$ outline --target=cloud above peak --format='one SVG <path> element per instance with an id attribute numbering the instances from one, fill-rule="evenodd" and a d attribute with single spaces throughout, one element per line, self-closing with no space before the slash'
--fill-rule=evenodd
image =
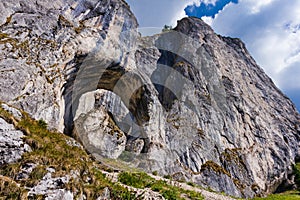
<path id="1" fill-rule="evenodd" d="M 299 9 L 300 5 L 300 1 L 293 1 L 293 4 L 278 0 L 257 1 L 251 0 L 240 0 L 239 4 L 231 4 L 227 6 L 220 12 L 216 15 L 215 19 L 211 19 L 211 25 L 217 33 L 228 36 L 241 38 L 245 43 L 250 52 L 257 61 L 282 89 L 293 88 L 298 87 L 300 90 L 300 82 L 296 79 L 289 79 L 293 72 L 297 74 L 300 77 L 299 71 L 289 70 L 289 68 L 295 68 L 300 62 L 300 30 L 299 32 L 300 14 Z M 290 73 L 285 72 L 290 71 Z"/>

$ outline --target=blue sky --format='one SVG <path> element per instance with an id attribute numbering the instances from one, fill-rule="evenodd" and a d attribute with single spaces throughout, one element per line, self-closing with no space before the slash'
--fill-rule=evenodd
<path id="1" fill-rule="evenodd" d="M 290 1 L 282 0 L 127 0 L 138 19 L 140 27 L 156 27 L 159 31 L 164 24 L 175 26 L 177 21 L 183 17 L 187 16 L 195 16 L 199 17 L 212 26 L 216 33 L 226 36 L 241 38 L 245 43 L 250 53 L 258 63 L 273 80 L 280 89 L 292 99 L 300 111 L 300 0 L 294 0 Z"/>
<path id="2" fill-rule="evenodd" d="M 196 5 L 196 3 L 189 5 L 184 9 L 185 13 L 189 16 L 195 16 L 200 18 L 204 16 L 206 16 L 214 18 L 216 14 L 220 11 L 228 4 L 231 2 L 234 3 L 238 3 L 238 0 L 220 0 L 213 3 L 207 3 L 201 2 L 200 5 Z"/>

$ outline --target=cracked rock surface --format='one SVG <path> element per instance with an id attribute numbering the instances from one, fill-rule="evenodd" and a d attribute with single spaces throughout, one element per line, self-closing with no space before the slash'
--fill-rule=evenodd
<path id="1" fill-rule="evenodd" d="M 211 28 L 201 20 L 196 18 L 185 18 L 179 21 L 177 26 L 174 30 L 148 37 L 141 37 L 137 30 L 138 24 L 127 4 L 121 0 L 57 0 L 53 3 L 48 1 L 19 0 L 15 1 L 0 2 L 0 21 L 0 100 L 24 110 L 37 120 L 42 119 L 48 123 L 49 127 L 73 136 L 83 144 L 87 150 L 100 159 L 104 157 L 123 159 L 148 172 L 156 171 L 161 175 L 169 175 L 178 180 L 184 179 L 206 187 L 238 197 L 247 197 L 274 192 L 281 184 L 289 179 L 293 164 L 299 155 L 300 116 L 292 102 L 276 87 L 272 81 L 255 62 L 239 39 L 224 37 L 215 34 Z M 20 133 L 16 131 L 14 145 L 18 145 Z M 2 121 L 3 130 L 9 125 Z"/>
<path id="2" fill-rule="evenodd" d="M 5 121 L 4 119 L 0 118 L 0 165 L 16 162 L 17 160 L 21 158 L 22 154 L 26 152 L 30 151 L 30 147 L 25 143 L 23 141 L 24 134 L 20 131 L 15 129 L 15 127 L 11 124 Z"/>

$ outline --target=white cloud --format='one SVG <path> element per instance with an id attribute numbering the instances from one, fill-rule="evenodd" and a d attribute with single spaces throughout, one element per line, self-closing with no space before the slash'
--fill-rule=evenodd
<path id="1" fill-rule="evenodd" d="M 271 0 L 255 1 L 255 2 L 252 0 L 244 0 L 243 4 L 244 3 L 248 3 L 248 4 L 250 8 L 250 10 L 252 14 L 259 13 L 262 8 L 266 6 L 267 6 L 275 0 Z"/>
<path id="2" fill-rule="evenodd" d="M 213 18 L 211 17 L 203 16 L 201 19 L 206 23 L 211 26 L 213 22 Z"/>
<path id="3" fill-rule="evenodd" d="M 263 1 L 249 0 L 240 0 L 238 4 L 229 4 L 221 11 L 216 15 L 215 19 L 210 19 L 210 23 L 216 32 L 222 35 L 241 38 L 245 43 L 250 52 L 255 59 L 274 80 L 277 85 L 283 89 L 294 88 L 300 89 L 300 84 L 299 79 L 294 77 L 300 77 L 300 70 L 295 70 L 297 67 L 300 68 L 300 15 L 300 1 L 298 0 L 290 2 L 279 0 L 267 0 Z M 206 17 L 205 21 L 209 21 Z"/>
<path id="4" fill-rule="evenodd" d="M 300 87 L 300 76 L 299 78 L 300 72 L 300 62 L 298 61 L 299 62 L 294 62 L 287 68 L 281 71 L 281 75 L 279 79 L 279 82 L 282 87 L 286 89 L 284 90 L 298 90 L 299 93 Z M 300 93 L 297 94 L 300 95 Z M 299 101 L 300 103 L 300 98 Z M 300 107 L 300 104 L 299 105 Z"/>

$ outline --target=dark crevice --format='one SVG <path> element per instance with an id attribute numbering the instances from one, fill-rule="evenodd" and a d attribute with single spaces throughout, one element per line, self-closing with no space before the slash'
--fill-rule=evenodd
<path id="1" fill-rule="evenodd" d="M 235 145 L 234 142 L 230 141 L 228 137 L 225 135 L 221 134 L 221 137 L 225 138 L 228 143 L 232 145 Z"/>
<path id="2" fill-rule="evenodd" d="M 180 97 L 183 87 L 187 80 L 191 80 L 193 82 L 195 78 L 195 74 L 193 73 L 192 66 L 188 61 L 172 52 L 165 50 L 160 50 L 161 55 L 157 62 L 157 67 L 151 76 L 151 80 L 155 87 L 158 93 L 158 97 L 161 104 L 168 112 L 171 109 L 174 102 L 176 100 Z"/>
<path id="3" fill-rule="evenodd" d="M 65 75 L 65 76 L 69 77 L 68 78 L 66 82 L 63 86 L 63 93 L 62 93 L 64 100 L 65 104 L 64 121 L 64 133 L 70 136 L 71 134 L 72 136 L 72 132 L 74 125 L 73 120 L 74 120 L 72 112 L 73 105 L 69 102 L 72 102 L 73 86 L 75 80 L 77 76 L 77 73 L 84 60 L 87 56 L 86 54 L 84 55 L 75 55 L 74 59 L 67 64 L 66 66 L 72 66 L 69 68 L 72 68 L 71 72 Z"/>

